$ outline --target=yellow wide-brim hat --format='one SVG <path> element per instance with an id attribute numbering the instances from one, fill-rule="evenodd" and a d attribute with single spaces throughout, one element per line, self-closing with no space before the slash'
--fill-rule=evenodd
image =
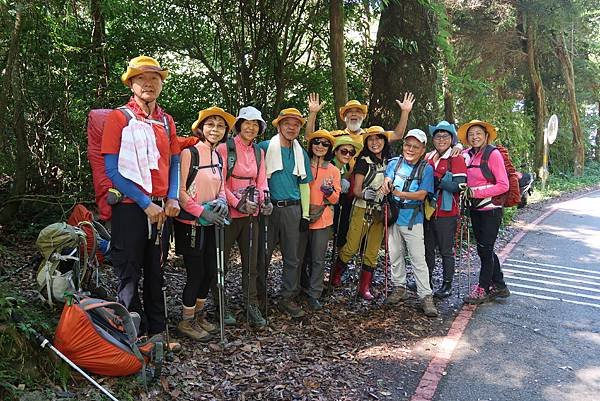
<path id="1" fill-rule="evenodd" d="M 315 131 L 307 135 L 307 140 L 309 144 L 313 139 L 318 138 L 324 138 L 328 140 L 331 144 L 331 147 L 333 147 L 335 143 L 335 139 L 330 133 L 330 132 L 324 129 L 320 129 L 320 130 Z"/>
<path id="2" fill-rule="evenodd" d="M 193 123 L 191 127 L 192 131 L 194 131 L 198 128 L 202 121 L 209 117 L 214 116 L 218 116 L 222 117 L 225 121 L 228 127 L 228 131 L 232 130 L 236 120 L 236 117 L 228 113 L 221 108 L 215 106 L 199 111 L 198 119 Z"/>
<path id="3" fill-rule="evenodd" d="M 373 135 L 382 135 L 389 141 L 390 137 L 393 132 L 394 131 L 388 131 L 384 130 L 381 126 L 372 126 L 368 128 L 362 133 L 363 143 L 363 144 L 366 143 L 367 138 Z"/>
<path id="4" fill-rule="evenodd" d="M 276 127 L 278 127 L 279 124 L 283 119 L 288 118 L 294 118 L 300 121 L 303 126 L 305 124 L 306 120 L 302 115 L 298 109 L 294 108 L 287 108 L 282 110 L 281 110 L 278 116 L 272 121 L 272 125 Z"/>
<path id="5" fill-rule="evenodd" d="M 344 119 L 344 115 L 346 111 L 352 108 L 357 108 L 359 109 L 366 115 L 368 111 L 368 106 L 364 104 L 361 104 L 359 101 L 355 100 L 349 100 L 344 106 L 340 107 L 339 112 L 339 114 L 342 120 Z"/>
<path id="6" fill-rule="evenodd" d="M 134 58 L 130 60 L 126 71 L 121 76 L 121 80 L 124 85 L 129 86 L 129 80 L 134 77 L 143 73 L 148 72 L 153 72 L 158 73 L 161 77 L 163 81 L 167 78 L 168 74 L 169 74 L 168 69 L 163 69 L 160 65 L 157 60 L 151 57 L 142 55 Z"/>
<path id="7" fill-rule="evenodd" d="M 463 144 L 468 145 L 467 138 L 467 132 L 470 127 L 477 125 L 481 126 L 485 129 L 488 134 L 488 142 L 494 141 L 497 137 L 497 131 L 495 127 L 491 124 L 487 122 L 479 120 L 473 120 L 468 123 L 462 125 L 458 128 L 458 132 L 457 134 L 459 139 Z"/>
<path id="8" fill-rule="evenodd" d="M 355 141 L 348 135 L 341 135 L 336 137 L 335 136 L 336 141 L 334 145 L 334 151 L 339 147 L 345 145 L 353 145 L 357 152 L 361 151 L 363 147 L 363 144 Z"/>

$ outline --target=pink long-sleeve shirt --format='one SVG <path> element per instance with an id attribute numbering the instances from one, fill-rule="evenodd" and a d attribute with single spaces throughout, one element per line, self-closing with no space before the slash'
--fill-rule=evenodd
<path id="1" fill-rule="evenodd" d="M 256 155 L 252 144 L 246 145 L 238 135 L 233 138 L 236 150 L 236 162 L 230 178 L 226 180 L 225 187 L 225 191 L 228 204 L 230 208 L 230 214 L 232 218 L 239 218 L 249 216 L 240 212 L 236 209 L 244 191 L 248 186 L 253 185 L 257 188 L 254 201 L 260 203 L 264 197 L 264 191 L 269 189 L 267 183 L 264 157 L 264 153 L 261 149 L 261 161 L 259 171 L 257 171 Z M 217 151 L 222 157 L 224 164 L 224 176 L 226 176 L 228 152 L 226 142 L 217 146 Z"/>
<path id="2" fill-rule="evenodd" d="M 181 206 L 186 211 L 196 217 L 200 216 L 204 210 L 202 203 L 220 198 L 226 200 L 224 185 L 225 170 L 214 167 L 200 168 L 194 180 L 189 189 L 185 188 L 187 179 L 191 165 L 191 153 L 188 149 L 181 151 L 181 172 L 179 196 Z M 213 165 L 217 165 L 219 161 L 217 154 L 207 143 L 200 141 L 194 146 L 198 149 L 199 157 L 199 167 Z M 187 224 L 196 224 L 196 221 L 190 221 L 177 219 Z"/>
<path id="3" fill-rule="evenodd" d="M 490 198 L 494 196 L 501 195 L 509 190 L 509 182 L 505 167 L 503 158 L 499 151 L 492 151 L 489 156 L 488 166 L 496 181 L 495 185 L 488 181 L 483 174 L 480 167 L 484 146 L 477 153 L 473 154 L 472 148 L 467 149 L 462 153 L 465 157 L 467 166 L 467 184 L 471 189 L 473 193 L 473 198 L 481 199 Z M 500 207 L 500 206 L 491 203 L 478 210 L 487 210 Z"/>

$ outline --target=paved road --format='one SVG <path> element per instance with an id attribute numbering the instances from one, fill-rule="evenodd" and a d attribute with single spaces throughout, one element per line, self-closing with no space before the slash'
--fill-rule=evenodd
<path id="1" fill-rule="evenodd" d="M 506 302 L 481 305 L 476 311 L 455 351 L 435 394 L 434 400 L 445 401 L 497 400 L 502 401 L 524 400 L 565 401 L 600 401 L 600 190 L 582 198 L 555 205 L 556 211 L 526 235 L 510 254 L 503 265 L 507 283 L 513 294 Z"/>

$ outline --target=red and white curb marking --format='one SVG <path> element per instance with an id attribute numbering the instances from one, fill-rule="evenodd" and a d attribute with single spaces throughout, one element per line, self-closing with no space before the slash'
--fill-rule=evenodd
<path id="1" fill-rule="evenodd" d="M 473 305 L 464 304 L 460 311 L 454 320 L 447 335 L 443 339 L 439 350 L 430 362 L 421 379 L 414 394 L 410 400 L 413 401 L 432 401 L 440 381 L 447 367 L 453 353 L 465 330 L 477 306 Z M 502 264 L 504 261 L 517 244 L 527 233 L 557 210 L 556 205 L 551 205 L 549 210 L 527 225 L 497 254 Z M 590 195 L 588 193 L 581 196 Z"/>

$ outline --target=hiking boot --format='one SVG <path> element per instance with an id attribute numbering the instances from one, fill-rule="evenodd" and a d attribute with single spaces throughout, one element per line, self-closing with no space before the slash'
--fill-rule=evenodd
<path id="1" fill-rule="evenodd" d="M 342 276 L 344 272 L 347 268 L 347 264 L 342 261 L 338 258 L 334 264 L 331 268 L 331 272 L 330 276 L 331 286 L 334 287 L 340 287 L 342 284 Z"/>
<path id="2" fill-rule="evenodd" d="M 433 301 L 433 296 L 431 295 L 430 295 L 423 297 L 421 306 L 424 313 L 427 317 L 438 317 L 439 315 L 438 311 Z"/>
<path id="3" fill-rule="evenodd" d="M 281 299 L 278 303 L 278 307 L 280 311 L 288 314 L 294 318 L 299 318 L 304 316 L 304 311 L 294 302 L 290 299 Z"/>
<path id="4" fill-rule="evenodd" d="M 358 294 L 365 300 L 369 301 L 375 298 L 370 292 L 370 285 L 372 280 L 373 272 L 368 270 L 362 269 L 359 283 Z"/>
<path id="5" fill-rule="evenodd" d="M 490 291 L 489 296 L 492 299 L 498 299 L 496 298 L 504 299 L 508 298 L 511 294 L 509 289 L 505 286 L 502 288 L 498 288 L 495 284 L 491 287 Z"/>
<path id="6" fill-rule="evenodd" d="M 406 300 L 410 297 L 409 296 L 407 289 L 404 287 L 400 286 L 395 288 L 392 292 L 386 299 L 384 302 L 386 304 L 393 305 Z"/>
<path id="7" fill-rule="evenodd" d="M 464 302 L 468 304 L 473 304 L 475 305 L 484 303 L 490 301 L 490 297 L 486 290 L 478 285 L 474 287 L 470 294 L 464 299 Z"/>
<path id="8" fill-rule="evenodd" d="M 444 281 L 442 285 L 433 295 L 434 297 L 439 298 L 441 299 L 446 298 L 452 294 L 452 281 Z"/>
<path id="9" fill-rule="evenodd" d="M 227 326 L 233 326 L 237 325 L 237 320 L 235 316 L 227 306 L 225 306 L 224 311 L 224 325 Z M 219 309 L 217 305 L 217 307 L 215 312 L 216 316 L 216 320 L 219 321 L 220 317 Z"/>
<path id="10" fill-rule="evenodd" d="M 314 311 L 318 311 L 322 309 L 323 307 L 319 300 L 313 297 L 311 297 L 309 296 L 307 300 L 308 305 L 311 310 Z"/>
<path id="11" fill-rule="evenodd" d="M 248 321 L 249 325 L 253 327 L 263 327 L 267 324 L 265 319 L 263 318 L 258 306 L 253 304 L 249 304 L 247 307 L 247 311 Z"/>
<path id="12" fill-rule="evenodd" d="M 201 328 L 195 325 L 193 320 L 181 320 L 178 325 L 177 329 L 179 333 L 192 339 L 196 341 L 203 342 L 207 342 L 212 339 L 212 335 L 207 332 Z"/>
<path id="13" fill-rule="evenodd" d="M 204 314 L 202 313 L 196 313 L 194 324 L 201 329 L 211 334 L 215 334 L 219 331 L 218 327 L 214 324 L 213 324 L 206 320 Z"/>

